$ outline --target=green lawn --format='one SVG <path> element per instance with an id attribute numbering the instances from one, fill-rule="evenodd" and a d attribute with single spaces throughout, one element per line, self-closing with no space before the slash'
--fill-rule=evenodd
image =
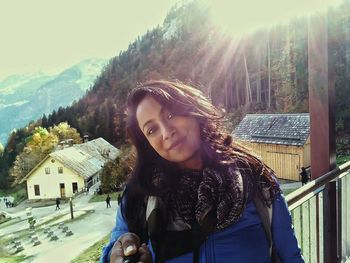
<path id="1" fill-rule="evenodd" d="M 15 256 L 11 255 L 3 256 L 1 252 L 2 248 L 0 248 L 0 262 L 3 263 L 19 263 L 24 261 L 30 258 L 32 257 L 28 257 L 23 255 Z"/>
<path id="2" fill-rule="evenodd" d="M 10 218 L 0 218 L 0 225 L 9 221 L 10 220 L 12 219 Z"/>
<path id="3" fill-rule="evenodd" d="M 346 162 L 350 161 L 350 156 L 340 156 L 342 157 L 337 157 L 336 159 L 336 163 L 338 166 Z"/>
<path id="4" fill-rule="evenodd" d="M 72 261 L 70 262 L 73 263 L 94 263 L 99 262 L 99 260 L 102 250 L 103 247 L 107 244 L 110 237 L 110 234 L 109 234 L 102 239 L 98 241 L 90 247 L 84 251 L 76 258 Z"/>
<path id="5" fill-rule="evenodd" d="M 23 255 L 14 255 L 7 252 L 4 247 L 9 243 L 10 239 L 3 237 L 0 240 L 0 262 L 3 263 L 14 263 L 23 262 L 24 260 L 30 258 Z"/>
<path id="6" fill-rule="evenodd" d="M 106 200 L 107 194 L 104 194 L 100 195 L 93 195 L 89 201 L 89 203 L 94 202 L 101 202 Z M 116 201 L 118 197 L 119 193 L 120 195 L 123 193 L 119 192 L 116 192 L 108 194 L 110 195 L 112 201 Z"/>
<path id="7" fill-rule="evenodd" d="M 291 189 L 287 189 L 283 190 L 283 192 L 284 196 L 286 196 L 292 192 L 300 188 L 289 188 Z"/>

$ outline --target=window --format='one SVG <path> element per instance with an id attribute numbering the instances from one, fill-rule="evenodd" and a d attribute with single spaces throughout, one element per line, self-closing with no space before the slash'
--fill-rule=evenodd
<path id="1" fill-rule="evenodd" d="M 78 192 L 78 183 L 77 182 L 73 182 L 72 184 L 72 188 L 73 192 L 74 193 Z"/>
<path id="2" fill-rule="evenodd" d="M 34 190 L 35 196 L 40 196 L 40 189 L 39 185 L 34 185 Z"/>
<path id="3" fill-rule="evenodd" d="M 58 172 L 59 174 L 63 174 L 63 167 L 58 167 Z"/>
<path id="4" fill-rule="evenodd" d="M 46 166 L 45 171 L 46 174 L 50 174 L 50 169 L 51 168 L 47 167 Z"/>

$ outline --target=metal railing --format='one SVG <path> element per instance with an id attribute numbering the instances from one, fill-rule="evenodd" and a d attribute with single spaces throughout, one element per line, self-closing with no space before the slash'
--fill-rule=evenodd
<path id="1" fill-rule="evenodd" d="M 287 203 L 291 212 L 296 235 L 304 257 L 307 263 L 315 262 L 320 263 L 340 263 L 345 262 L 350 259 L 350 161 L 312 181 L 286 196 Z"/>

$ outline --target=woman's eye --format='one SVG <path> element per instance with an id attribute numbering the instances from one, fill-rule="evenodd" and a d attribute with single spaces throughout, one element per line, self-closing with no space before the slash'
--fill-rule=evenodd
<path id="1" fill-rule="evenodd" d="M 168 119 L 172 119 L 174 115 L 171 113 L 168 114 Z"/>
<path id="2" fill-rule="evenodd" d="M 147 131 L 147 135 L 152 135 L 155 131 L 156 133 L 156 127 L 150 127 Z"/>
<path id="3" fill-rule="evenodd" d="M 148 136 L 149 135 L 153 134 L 153 129 L 149 129 L 147 132 Z"/>

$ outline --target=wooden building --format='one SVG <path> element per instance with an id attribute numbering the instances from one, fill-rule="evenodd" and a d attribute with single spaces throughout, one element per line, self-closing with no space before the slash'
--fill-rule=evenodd
<path id="1" fill-rule="evenodd" d="M 30 200 L 50 199 L 72 197 L 74 193 L 83 191 L 87 187 L 89 187 L 99 181 L 99 176 L 104 164 L 115 159 L 119 154 L 119 150 L 102 138 L 98 138 L 81 144 L 71 145 L 60 145 L 56 150 L 49 154 L 24 177 L 21 182 L 26 182 L 28 198 Z"/>
<path id="2" fill-rule="evenodd" d="M 300 181 L 301 179 L 299 174 L 302 166 L 306 168 L 310 167 L 310 118 L 308 113 L 300 113 L 298 114 L 247 114 L 244 118 L 232 133 L 234 139 L 250 149 L 263 159 L 263 161 L 276 172 L 278 178 L 295 181 Z"/>

